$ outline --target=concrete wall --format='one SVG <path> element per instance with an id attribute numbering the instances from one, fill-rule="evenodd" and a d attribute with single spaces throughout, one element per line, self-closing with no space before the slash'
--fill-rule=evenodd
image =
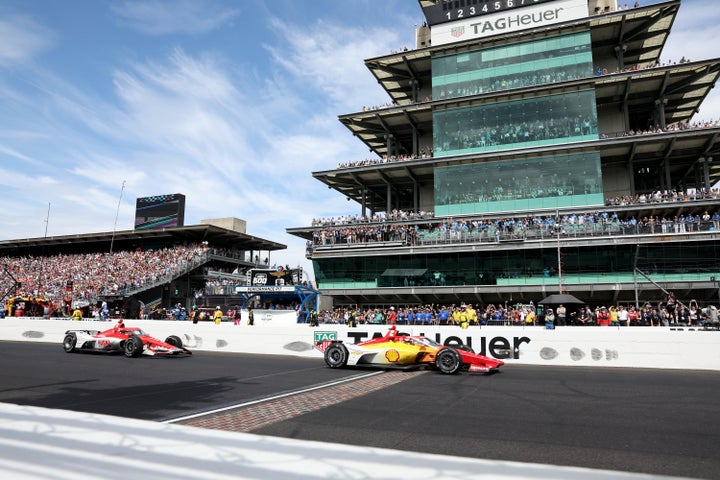
<path id="1" fill-rule="evenodd" d="M 223 217 L 225 218 L 205 219 L 201 220 L 200 223 L 202 225 L 212 225 L 216 226 L 237 232 L 242 233 L 246 233 L 246 221 L 238 218 L 232 217 Z"/>
<path id="2" fill-rule="evenodd" d="M 561 327 L 548 331 L 541 327 L 474 327 L 464 330 L 459 327 L 413 326 L 400 326 L 399 331 L 414 335 L 422 334 L 446 344 L 462 342 L 471 345 L 477 352 L 503 359 L 502 350 L 512 349 L 511 358 L 504 358 L 507 364 L 656 368 L 720 370 L 720 332 L 668 327 Z M 186 347 L 195 352 L 212 351 L 289 355 L 322 358 L 322 353 L 313 346 L 316 340 L 335 339 L 353 343 L 385 333 L 386 326 L 364 325 L 350 329 L 342 325 L 322 325 L 314 328 L 304 324 L 296 324 L 294 312 L 256 313 L 254 326 L 224 322 L 219 325 L 209 322 L 194 324 L 187 322 L 136 320 L 125 320 L 126 326 L 138 326 L 155 337 L 162 339 L 172 334 L 180 336 Z M 0 340 L 57 343 L 59 349 L 65 332 L 70 329 L 104 330 L 114 326 L 111 322 L 83 321 L 79 322 L 63 319 L 6 318 L 0 321 Z"/>

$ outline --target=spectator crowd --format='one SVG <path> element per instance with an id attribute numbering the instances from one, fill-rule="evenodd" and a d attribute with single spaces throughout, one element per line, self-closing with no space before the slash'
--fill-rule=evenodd
<path id="1" fill-rule="evenodd" d="M 572 236 L 652 234 L 681 233 L 720 230 L 720 212 L 705 211 L 701 214 L 688 213 L 683 215 L 663 216 L 653 215 L 636 218 L 632 212 L 625 214 L 604 210 L 560 215 L 539 215 L 497 218 L 472 217 L 434 218 L 432 212 L 421 212 L 414 214 L 393 209 L 388 215 L 377 214 L 370 217 L 356 216 L 344 216 L 313 220 L 313 227 L 322 227 L 313 231 L 313 239 L 307 247 L 362 244 L 376 242 L 390 242 L 399 241 L 409 245 L 417 245 L 428 243 L 470 241 L 497 241 L 501 239 L 517 239 L 540 238 L 557 235 Z M 612 198 L 607 202 L 609 206 L 622 206 L 674 202 L 700 201 L 720 198 L 720 190 L 714 189 L 706 192 L 659 192 Z"/>
<path id="2" fill-rule="evenodd" d="M 67 298 L 87 300 L 92 303 L 101 296 L 121 294 L 125 291 L 141 288 L 166 280 L 193 266 L 206 256 L 207 244 L 196 244 L 187 246 L 176 246 L 171 248 L 124 251 L 109 253 L 87 253 L 66 255 L 6 257 L 0 258 L 0 263 L 5 269 L 6 274 L 0 276 L 0 289 L 3 293 L 13 291 L 15 295 L 23 297 L 38 297 L 57 303 Z M 20 284 L 14 289 L 16 281 Z"/>
<path id="3" fill-rule="evenodd" d="M 717 327 L 720 323 L 717 306 L 711 305 L 701 308 L 695 299 L 686 304 L 680 303 L 671 292 L 664 300 L 655 303 L 647 302 L 637 307 L 631 304 L 599 305 L 592 308 L 588 305 L 556 305 L 544 307 L 532 304 L 491 304 L 475 307 L 469 303 L 442 305 L 435 304 L 394 307 L 341 307 L 320 312 L 318 316 L 319 323 L 356 325 L 363 324 L 434 325 L 460 326 L 466 328 L 495 325 L 500 326 L 574 326 L 658 326 Z"/>

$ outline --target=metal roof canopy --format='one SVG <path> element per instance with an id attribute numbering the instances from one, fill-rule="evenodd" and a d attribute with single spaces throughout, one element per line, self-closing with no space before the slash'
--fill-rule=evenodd
<path id="1" fill-rule="evenodd" d="M 93 251 L 98 252 L 109 251 L 109 246 L 112 241 L 115 250 L 126 250 L 159 243 L 169 245 L 188 242 L 193 243 L 208 241 L 212 247 L 231 248 L 242 250 L 265 250 L 269 251 L 286 249 L 288 247 L 282 244 L 212 225 L 196 225 L 190 226 L 145 230 L 129 230 L 113 232 L 104 232 L 21 239 L 0 241 L 0 256 L 6 256 L 43 253 L 49 255 L 56 253 L 69 253 Z"/>
<path id="2" fill-rule="evenodd" d="M 654 165 L 660 167 L 667 165 L 670 169 L 671 178 L 676 182 L 689 176 L 700 157 L 720 159 L 720 127 L 621 137 L 558 145 L 432 158 L 400 161 L 382 164 L 313 172 L 313 177 L 335 190 L 375 212 L 386 211 L 388 187 L 393 196 L 399 195 L 400 204 L 408 204 L 412 210 L 416 187 L 432 188 L 434 184 L 434 169 L 440 167 L 512 159 L 535 158 L 546 155 L 577 153 L 585 151 L 600 151 L 602 165 L 631 163 L 636 166 Z M 710 163 L 710 180 L 712 186 L 720 180 L 720 162 Z"/>
<path id="3" fill-rule="evenodd" d="M 655 64 L 659 59 L 663 48 L 680 7 L 680 0 L 672 0 L 663 3 L 617 11 L 590 17 L 590 25 L 594 58 L 614 57 L 621 53 L 625 65 L 648 64 Z"/>
<path id="4" fill-rule="evenodd" d="M 635 118 L 652 118 L 655 105 L 659 102 L 664 102 L 665 120 L 666 124 L 689 121 L 699 109 L 702 102 L 714 86 L 720 75 L 720 59 L 709 60 L 657 67 L 636 71 L 597 77 L 595 81 L 596 102 L 600 109 L 614 105 L 627 106 Z"/>

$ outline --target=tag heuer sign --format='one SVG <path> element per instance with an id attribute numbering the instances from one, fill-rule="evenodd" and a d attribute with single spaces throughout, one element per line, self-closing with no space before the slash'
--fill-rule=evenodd
<path id="1" fill-rule="evenodd" d="M 316 331 L 315 333 L 314 331 L 314 336 L 315 342 L 330 341 L 337 340 L 337 332 L 326 332 Z"/>
<path id="2" fill-rule="evenodd" d="M 463 26 L 459 26 L 461 27 L 455 27 L 451 29 L 451 35 L 456 38 L 462 36 L 465 32 L 465 27 Z"/>
<path id="3" fill-rule="evenodd" d="M 314 332 L 314 347 L 318 350 L 324 353 L 327 348 L 335 341 L 337 340 L 337 332 Z"/>

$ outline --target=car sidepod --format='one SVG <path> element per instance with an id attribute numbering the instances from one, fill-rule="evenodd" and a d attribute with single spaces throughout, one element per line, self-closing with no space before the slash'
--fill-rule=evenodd
<path id="1" fill-rule="evenodd" d="M 432 361 L 433 356 L 433 352 L 429 349 L 398 340 L 391 340 L 382 342 L 372 343 L 361 345 L 347 345 L 348 355 L 348 365 L 365 366 L 373 366 L 393 368 L 398 368 L 415 366 Z"/>

